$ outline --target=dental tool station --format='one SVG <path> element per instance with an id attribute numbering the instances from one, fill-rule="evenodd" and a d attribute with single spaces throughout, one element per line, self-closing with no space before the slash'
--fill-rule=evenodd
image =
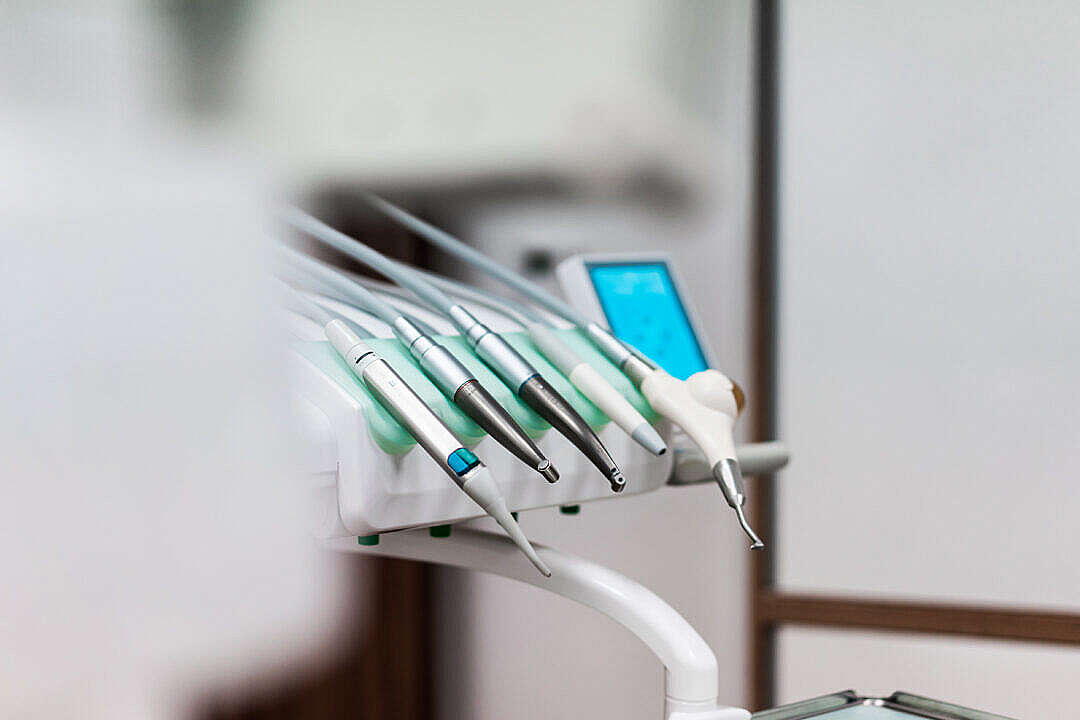
<path id="1" fill-rule="evenodd" d="M 635 581 L 595 563 L 529 541 L 517 522 L 517 511 L 636 496 L 670 485 L 715 482 L 754 551 L 766 546 L 745 517 L 745 477 L 775 471 L 788 463 L 787 451 L 779 442 L 736 446 L 733 433 L 746 400 L 740 387 L 714 366 L 711 351 L 677 271 L 664 254 L 575 256 L 556 269 L 565 302 L 452 236 L 380 198 L 368 195 L 361 201 L 508 289 L 505 297 L 400 264 L 299 209 L 287 209 L 279 218 L 295 236 L 335 249 L 384 277 L 381 282 L 344 273 L 285 245 L 274 256 L 281 304 L 297 337 L 288 354 L 296 379 L 296 412 L 305 419 L 314 502 L 313 531 L 328 549 L 434 562 L 509 577 L 580 602 L 609 616 L 641 639 L 665 665 L 665 719 L 742 720 L 751 713 L 722 703 L 715 655 L 695 629 L 662 599 Z M 843 693 L 761 713 L 754 717 L 784 720 L 835 713 L 858 719 L 879 711 L 942 719 L 993 717 L 899 693 L 884 700 Z M 454 525 L 486 515 L 494 519 L 503 535 Z"/>

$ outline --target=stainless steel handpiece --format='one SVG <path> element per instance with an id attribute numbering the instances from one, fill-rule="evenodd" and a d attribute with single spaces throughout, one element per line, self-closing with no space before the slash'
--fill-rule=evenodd
<path id="1" fill-rule="evenodd" d="M 465 366 L 444 347 L 425 334 L 405 317 L 398 317 L 393 326 L 395 333 L 439 389 L 500 444 L 540 474 L 550 483 L 559 480 L 558 472 L 533 441 L 511 416 L 490 394 Z"/>
<path id="2" fill-rule="evenodd" d="M 587 423 L 566 399 L 546 382 L 535 368 L 503 338 L 489 329 L 462 306 L 454 305 L 449 314 L 473 347 L 477 355 L 527 404 L 578 448 L 604 475 L 614 492 L 621 492 L 625 487 L 625 478 L 605 447 Z"/>
<path id="3" fill-rule="evenodd" d="M 459 386 L 453 397 L 453 402 L 460 407 L 489 434 L 521 460 L 535 469 L 551 484 L 559 480 L 559 474 L 555 467 L 541 452 L 529 436 L 524 433 L 509 414 L 488 392 L 476 379 Z"/>

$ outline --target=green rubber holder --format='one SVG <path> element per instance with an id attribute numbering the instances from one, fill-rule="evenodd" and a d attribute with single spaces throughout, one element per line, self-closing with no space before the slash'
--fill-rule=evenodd
<path id="1" fill-rule="evenodd" d="M 581 509 L 580 505 L 566 505 L 560 506 L 560 512 L 565 515 L 578 515 Z"/>
<path id="2" fill-rule="evenodd" d="M 446 538 L 451 536 L 452 525 L 448 524 L 429 527 L 429 535 L 434 538 Z"/>
<path id="3" fill-rule="evenodd" d="M 374 441 L 385 452 L 398 455 L 408 452 L 416 443 L 412 437 L 375 398 L 328 342 L 295 342 L 295 350 L 331 378 L 361 405 L 362 412 Z M 467 447 L 474 446 L 487 435 L 480 427 L 445 397 L 423 372 L 405 348 L 394 338 L 365 338 L 366 342 L 417 392 L 424 401 Z M 551 426 L 524 403 L 472 352 L 464 338 L 456 336 L 438 336 L 438 341 L 463 363 L 530 436 L 537 439 Z M 610 420 L 571 384 L 569 380 L 543 357 L 524 332 L 509 332 L 500 334 L 536 368 L 549 384 L 557 390 L 595 430 Z M 658 417 L 644 397 L 620 371 L 598 351 L 582 333 L 575 329 L 555 330 L 562 339 L 628 399 L 631 404 L 651 423 Z"/>
<path id="4" fill-rule="evenodd" d="M 375 535 L 362 536 L 358 536 L 357 540 L 359 545 L 366 546 L 375 546 L 379 544 L 380 538 L 379 534 L 373 534 Z"/>

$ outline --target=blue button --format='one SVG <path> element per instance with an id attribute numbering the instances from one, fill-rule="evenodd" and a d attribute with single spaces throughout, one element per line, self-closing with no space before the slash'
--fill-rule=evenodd
<path id="1" fill-rule="evenodd" d="M 478 458 L 469 450 L 465 448 L 459 448 L 447 458 L 447 463 L 451 468 L 459 477 L 472 468 L 480 464 Z"/>

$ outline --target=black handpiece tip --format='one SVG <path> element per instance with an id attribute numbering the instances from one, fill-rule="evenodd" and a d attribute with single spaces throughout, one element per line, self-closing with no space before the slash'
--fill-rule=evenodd
<path id="1" fill-rule="evenodd" d="M 620 492 L 625 484 L 621 472 L 602 443 L 588 424 L 566 400 L 538 374 L 525 381 L 518 389 L 518 395 L 560 433 L 569 440 L 601 471 L 611 484 L 613 491 Z"/>
<path id="2" fill-rule="evenodd" d="M 560 476 L 556 468 L 547 459 L 540 464 L 544 467 L 538 467 L 537 470 L 545 479 L 549 483 L 554 483 L 558 480 Z"/>

